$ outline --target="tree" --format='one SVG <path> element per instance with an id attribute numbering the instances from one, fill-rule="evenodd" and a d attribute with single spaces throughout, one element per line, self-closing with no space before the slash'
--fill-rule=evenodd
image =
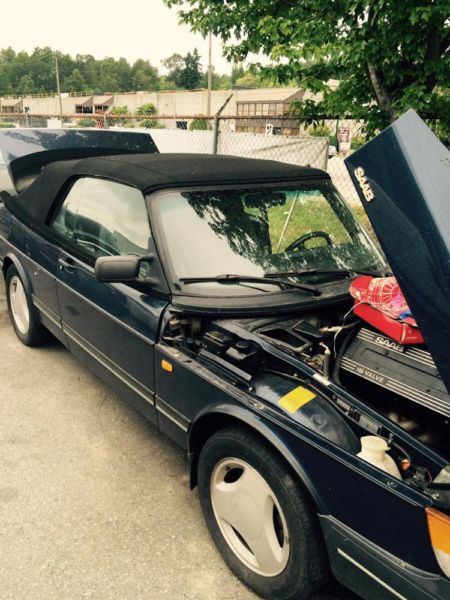
<path id="1" fill-rule="evenodd" d="M 220 75 L 213 71 L 212 76 L 212 90 L 227 89 L 231 89 L 232 85 L 231 79 L 230 75 L 224 74 L 225 75 Z M 202 74 L 200 82 L 200 87 L 207 88 L 208 84 L 208 73 L 206 72 Z"/>
<path id="2" fill-rule="evenodd" d="M 184 57 L 176 53 L 162 61 L 163 66 L 168 70 L 168 74 L 167 78 L 175 83 L 176 86 L 186 89 L 192 89 L 200 87 L 203 75 L 200 64 L 200 56 L 197 49 L 194 47 L 193 53 L 189 52 Z"/>
<path id="3" fill-rule="evenodd" d="M 97 87 L 98 75 L 99 66 L 98 63 L 92 55 L 81 55 L 79 54 L 75 56 L 74 67 L 79 69 L 83 77 L 86 82 L 88 88 L 92 90 Z"/>
<path id="4" fill-rule="evenodd" d="M 129 91 L 133 89 L 132 76 L 133 78 L 132 68 L 128 62 L 125 58 L 120 57 L 116 64 L 116 74 L 118 79 L 119 85 L 119 91 Z"/>
<path id="5" fill-rule="evenodd" d="M 166 68 L 168 72 L 167 79 L 173 82 L 177 86 L 179 85 L 179 81 L 180 73 L 185 66 L 185 60 L 182 55 L 175 53 L 167 58 L 161 61 L 162 65 Z"/>
<path id="6" fill-rule="evenodd" d="M 74 92 L 81 92 L 86 90 L 86 83 L 79 69 L 75 68 L 72 72 L 69 78 L 64 81 L 63 89 Z"/>
<path id="7" fill-rule="evenodd" d="M 94 88 L 96 93 L 106 92 L 107 93 L 117 91 L 119 88 L 119 78 L 116 71 L 116 62 L 114 58 L 110 57 L 107 57 L 102 60 L 98 61 L 99 65 L 99 81 L 97 81 Z"/>
<path id="8" fill-rule="evenodd" d="M 263 88 L 274 87 L 276 82 L 275 83 L 274 78 L 265 77 L 254 69 L 250 69 L 245 71 L 242 76 L 235 80 L 234 85 L 243 87 L 256 88 Z"/>
<path id="9" fill-rule="evenodd" d="M 150 91 L 159 89 L 158 80 L 158 70 L 154 67 L 147 60 L 139 59 L 133 64 L 132 71 L 132 86 L 134 90 L 141 90 Z"/>
<path id="10" fill-rule="evenodd" d="M 180 86 L 186 89 L 194 89 L 200 87 L 202 72 L 200 62 L 200 56 L 197 49 L 194 48 L 193 52 L 188 52 L 184 59 L 185 66 L 180 73 L 180 78 L 179 82 Z"/>
<path id="11" fill-rule="evenodd" d="M 0 61 L 0 96 L 5 96 L 11 94 L 12 94 L 12 89 L 8 73 L 6 69 L 2 66 Z"/>
<path id="12" fill-rule="evenodd" d="M 175 82 L 171 80 L 164 76 L 161 76 L 159 80 L 159 89 L 162 90 L 171 90 L 173 91 L 179 89 Z"/>
<path id="13" fill-rule="evenodd" d="M 271 75 L 281 84 L 294 79 L 298 85 L 320 95 L 319 102 L 298 102 L 296 109 L 304 114 L 343 115 L 349 113 L 355 118 L 365 118 L 369 132 L 387 125 L 408 108 L 413 107 L 424 116 L 436 116 L 448 120 L 450 113 L 449 99 L 439 90 L 445 90 L 448 84 L 450 33 L 448 15 L 448 0 L 412 0 L 408 2 L 387 2 L 383 0 L 341 0 L 335 3 L 328 0 L 259 0 L 253 3 L 246 0 L 234 0 L 218 3 L 213 0 L 164 0 L 168 6 L 180 5 L 185 6 L 179 13 L 183 22 L 190 24 L 192 29 L 205 35 L 210 31 L 224 40 L 226 57 L 236 62 L 244 60 L 250 53 L 262 53 L 269 57 L 273 64 L 258 67 L 262 75 Z M 329 85 L 330 79 L 338 79 L 338 87 Z"/>
<path id="14" fill-rule="evenodd" d="M 27 74 L 21 77 L 19 81 L 18 88 L 18 93 L 25 96 L 26 95 L 32 94 L 34 90 L 35 89 L 33 80 L 31 76 Z"/>
<path id="15" fill-rule="evenodd" d="M 36 47 L 30 56 L 24 57 L 24 66 L 26 73 L 30 78 L 30 91 L 26 93 L 37 93 L 48 91 L 56 91 L 55 64 L 55 54 L 50 47 L 46 47 L 42 48 Z M 58 60 L 60 71 L 61 81 L 65 75 L 61 70 L 61 56 L 58 52 Z M 20 93 L 25 93 L 21 91 Z"/>
<path id="16" fill-rule="evenodd" d="M 232 68 L 231 77 L 231 81 L 233 85 L 235 84 L 237 80 L 244 76 L 245 72 L 242 63 L 234 63 Z"/>

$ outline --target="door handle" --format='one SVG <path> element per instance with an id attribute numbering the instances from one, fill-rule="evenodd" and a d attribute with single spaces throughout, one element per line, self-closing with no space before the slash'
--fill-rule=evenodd
<path id="1" fill-rule="evenodd" d="M 72 258 L 59 258 L 58 261 L 59 270 L 61 271 L 65 271 L 69 273 L 74 273 L 76 270 L 76 266 Z"/>

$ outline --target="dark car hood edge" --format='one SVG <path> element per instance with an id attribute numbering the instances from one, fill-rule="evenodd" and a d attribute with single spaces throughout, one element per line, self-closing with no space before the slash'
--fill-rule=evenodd
<path id="1" fill-rule="evenodd" d="M 414 111 L 410 110 L 380 134 L 346 159 L 345 163 L 381 245 L 431 352 L 448 391 L 450 392 L 450 153 Z"/>

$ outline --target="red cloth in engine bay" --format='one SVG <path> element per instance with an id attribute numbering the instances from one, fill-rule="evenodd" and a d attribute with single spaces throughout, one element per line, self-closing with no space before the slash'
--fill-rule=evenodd
<path id="1" fill-rule="evenodd" d="M 415 344 L 420 344 L 424 343 L 424 339 L 418 328 L 402 322 L 395 320 L 379 311 L 366 303 L 355 304 L 354 313 L 362 319 L 367 322 L 380 331 L 399 343 L 404 345 Z"/>
<path id="2" fill-rule="evenodd" d="M 355 300 L 354 313 L 380 331 L 401 344 L 419 344 L 424 343 L 424 339 L 417 326 L 395 277 L 376 278 L 369 276 L 360 276 L 355 279 L 350 286 L 349 292 Z"/>

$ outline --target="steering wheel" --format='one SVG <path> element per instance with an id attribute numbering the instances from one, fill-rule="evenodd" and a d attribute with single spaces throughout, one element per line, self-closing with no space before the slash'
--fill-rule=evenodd
<path id="1" fill-rule="evenodd" d="M 305 247 L 305 242 L 309 240 L 317 237 L 324 238 L 326 241 L 328 246 L 332 246 L 333 244 L 331 237 L 327 232 L 321 231 L 313 231 L 303 235 L 293 242 L 287 247 L 286 246 L 285 252 L 293 251 L 298 249 L 302 251 Z"/>

